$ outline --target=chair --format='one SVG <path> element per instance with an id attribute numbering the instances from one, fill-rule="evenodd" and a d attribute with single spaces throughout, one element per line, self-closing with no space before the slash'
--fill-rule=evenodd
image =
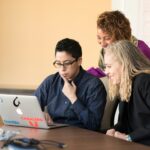
<path id="1" fill-rule="evenodd" d="M 15 94 L 28 95 L 33 95 L 33 94 L 35 90 L 33 89 L 22 89 L 8 88 L 0 88 L 0 94 Z"/>
<path id="2" fill-rule="evenodd" d="M 118 100 L 116 99 L 112 101 L 111 102 L 108 96 L 108 94 L 107 95 L 107 99 L 105 108 L 103 116 L 101 123 L 100 132 L 106 133 L 105 132 L 108 130 L 106 129 L 110 129 L 114 124 L 114 120 L 115 114 L 118 104 Z M 108 93 L 108 78 L 106 77 L 102 77 L 104 78 L 100 78 L 104 85 L 106 89 L 107 93 Z"/>

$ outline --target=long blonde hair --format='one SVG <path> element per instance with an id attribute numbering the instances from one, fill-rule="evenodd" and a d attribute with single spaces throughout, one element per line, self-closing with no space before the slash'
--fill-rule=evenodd
<path id="1" fill-rule="evenodd" d="M 116 59 L 123 67 L 123 69 L 121 75 L 121 81 L 119 85 L 113 85 L 110 80 L 109 83 L 109 95 L 111 99 L 115 99 L 114 98 L 119 96 L 120 97 L 122 101 L 126 101 L 128 102 L 130 98 L 132 90 L 132 81 L 135 76 L 141 73 L 150 73 L 150 62 L 138 49 L 138 48 L 129 41 L 125 40 L 120 40 L 122 41 L 118 41 L 111 44 L 105 49 L 104 56 L 105 54 L 105 52 L 113 54 Z"/>

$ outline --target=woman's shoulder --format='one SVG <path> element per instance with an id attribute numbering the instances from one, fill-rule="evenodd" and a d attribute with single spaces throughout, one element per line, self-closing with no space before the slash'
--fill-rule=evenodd
<path id="1" fill-rule="evenodd" d="M 142 85 L 141 86 L 145 84 L 146 83 L 150 84 L 150 73 L 141 73 L 137 75 L 134 77 L 134 83 L 140 85 L 138 86 Z"/>
<path id="2" fill-rule="evenodd" d="M 143 78 L 150 78 L 150 73 L 142 72 L 144 73 L 140 73 L 134 77 L 138 78 L 136 79 Z"/>
<path id="3" fill-rule="evenodd" d="M 136 76 L 133 81 L 132 86 L 133 93 L 136 95 L 143 95 L 145 97 L 144 95 L 147 95 L 148 92 L 150 95 L 150 74 L 146 73 L 141 73 L 137 75 Z"/>

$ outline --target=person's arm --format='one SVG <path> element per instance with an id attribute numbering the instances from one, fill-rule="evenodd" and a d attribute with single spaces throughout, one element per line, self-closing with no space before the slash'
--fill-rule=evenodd
<path id="1" fill-rule="evenodd" d="M 115 124 L 113 128 L 117 131 L 124 133 L 127 131 L 127 120 L 128 122 L 127 117 L 127 112 L 126 114 L 127 108 L 127 104 L 128 106 L 127 102 L 124 102 L 120 101 L 119 104 L 119 109 L 118 122 Z"/>
<path id="2" fill-rule="evenodd" d="M 99 78 L 103 77 L 107 76 L 106 75 L 103 70 L 97 67 L 98 68 L 90 67 L 91 68 L 87 69 L 87 72 L 92 75 Z"/>
<path id="3" fill-rule="evenodd" d="M 142 40 L 138 40 L 138 47 L 145 56 L 150 60 L 150 49 L 147 44 L 143 41 Z"/>
<path id="4" fill-rule="evenodd" d="M 107 130 L 106 135 L 112 136 L 123 139 L 125 140 L 126 138 L 124 133 L 126 132 L 127 128 L 126 121 L 127 123 L 127 117 L 126 113 L 127 107 L 127 103 L 125 102 L 120 102 L 119 105 L 119 110 L 118 121 L 114 126 L 113 128 Z M 121 134 L 122 133 L 124 134 Z"/>
<path id="5" fill-rule="evenodd" d="M 64 81 L 64 85 L 62 91 L 67 98 L 69 99 L 72 104 L 77 100 L 76 90 L 76 86 L 73 81 L 68 81 L 66 78 L 62 77 L 62 78 Z"/>
<path id="6" fill-rule="evenodd" d="M 140 78 L 140 80 L 136 86 L 138 86 L 137 89 L 137 90 L 139 94 L 139 99 L 142 101 L 140 102 L 144 105 L 135 105 L 138 107 L 139 113 L 138 117 L 140 122 L 141 122 L 142 125 L 134 130 L 133 132 L 129 133 L 130 136 L 133 141 L 138 141 L 150 139 L 150 75 L 143 78 Z M 149 141 L 150 143 L 150 140 Z"/>
<path id="7" fill-rule="evenodd" d="M 51 86 L 51 77 L 50 76 L 46 78 L 40 85 L 36 90 L 34 93 L 35 96 L 37 97 L 41 107 L 41 108 L 44 113 L 45 107 L 46 105 L 47 107 L 47 105 L 48 91 L 49 93 Z"/>
<path id="8" fill-rule="evenodd" d="M 48 91 L 50 91 L 51 85 L 50 87 L 51 83 L 51 79 L 50 81 L 51 78 L 49 77 L 45 79 L 37 89 L 34 93 L 35 96 L 37 97 L 40 104 L 40 105 L 45 117 L 45 121 L 46 120 L 48 124 L 52 124 L 53 122 L 52 118 L 51 117 L 48 113 L 47 108 L 47 103 Z"/>
<path id="9" fill-rule="evenodd" d="M 126 115 L 122 113 L 120 114 L 120 118 L 118 124 L 114 127 L 116 131 L 120 131 L 118 132 L 116 132 L 114 136 L 115 137 L 126 140 L 130 141 L 134 141 L 136 142 L 141 141 L 139 142 L 144 141 L 144 142 L 146 141 L 150 142 L 149 138 L 150 136 L 150 100 L 150 75 L 146 77 L 145 76 L 138 79 L 138 83 L 137 81 L 135 86 L 134 84 L 135 90 L 134 88 L 134 93 L 137 92 L 138 92 L 138 102 L 136 98 L 135 100 L 137 105 L 136 104 L 137 110 L 140 112 L 137 112 L 138 114 L 137 118 L 141 125 L 139 127 L 135 128 L 132 132 L 124 134 L 126 133 L 123 131 L 127 131 L 126 126 L 127 128 L 125 117 Z M 121 106 L 120 111 L 125 110 L 124 112 L 126 112 L 126 109 L 124 104 L 124 108 L 122 107 Z M 122 102 L 121 102 L 122 104 L 124 103 Z M 138 126 L 138 124 L 136 125 Z"/>
<path id="10" fill-rule="evenodd" d="M 102 83 L 98 78 L 98 80 L 90 85 L 89 84 L 89 88 L 87 92 L 88 93 L 84 93 L 86 98 L 86 100 L 83 100 L 87 102 L 87 104 L 86 105 L 81 102 L 82 101 L 78 99 L 73 103 L 73 107 L 74 111 L 77 115 L 79 119 L 84 125 L 87 128 L 93 130 L 99 130 L 100 128 L 100 124 L 103 114 L 106 102 L 106 91 Z"/>

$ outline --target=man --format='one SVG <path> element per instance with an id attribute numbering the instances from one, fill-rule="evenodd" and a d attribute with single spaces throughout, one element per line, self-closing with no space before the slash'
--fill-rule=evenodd
<path id="1" fill-rule="evenodd" d="M 58 72 L 47 77 L 39 87 L 36 91 L 35 94 L 38 98 L 41 105 L 43 112 L 46 105 L 49 116 L 49 122 L 63 123 L 80 127 L 92 130 L 97 130 L 99 129 L 105 106 L 106 100 L 106 92 L 104 86 L 101 81 L 97 78 L 89 74 L 81 67 L 82 61 L 82 50 L 80 44 L 76 41 L 72 39 L 65 38 L 58 42 L 55 49 L 55 60 L 53 64 L 56 68 Z"/>

